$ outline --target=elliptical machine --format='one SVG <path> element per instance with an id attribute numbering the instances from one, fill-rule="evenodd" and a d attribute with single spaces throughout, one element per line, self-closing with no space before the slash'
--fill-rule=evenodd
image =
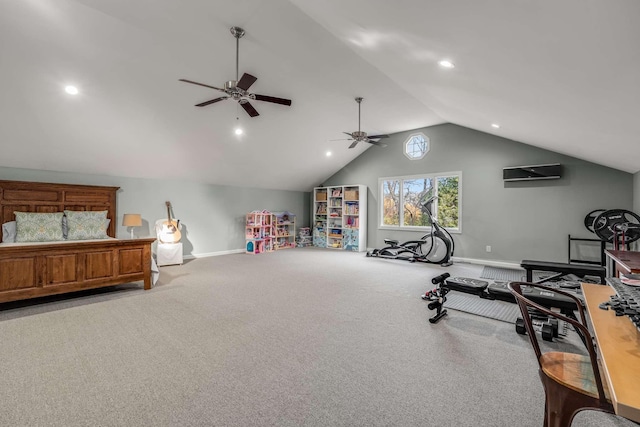
<path id="1" fill-rule="evenodd" d="M 401 243 L 397 240 L 389 239 L 384 239 L 386 246 L 380 249 L 375 249 L 366 253 L 366 257 L 375 257 L 400 260 L 404 260 L 412 262 L 423 259 L 425 255 L 422 250 L 423 246 L 426 242 L 426 238 L 430 236 L 430 233 L 423 235 L 419 240 L 411 240 Z"/>
<path id="2" fill-rule="evenodd" d="M 366 254 L 367 257 L 378 257 L 382 258 L 406 260 L 412 262 L 417 261 L 438 264 L 449 267 L 452 263 L 451 259 L 454 252 L 454 242 L 449 232 L 438 223 L 431 211 L 433 202 L 438 198 L 433 196 L 421 203 L 423 212 L 428 216 L 431 224 L 431 231 L 417 240 L 410 240 L 400 244 L 398 240 L 390 239 L 384 239 L 386 246 L 380 249 L 374 249 Z"/>
<path id="3" fill-rule="evenodd" d="M 437 196 L 432 196 L 422 203 L 423 212 L 427 214 L 431 223 L 431 231 L 425 241 L 425 245 L 428 249 L 425 253 L 424 259 L 420 259 L 420 261 L 439 264 L 442 266 L 448 266 L 452 265 L 452 259 L 454 251 L 454 242 L 452 236 L 445 228 L 440 226 L 438 222 L 434 217 L 431 210 L 433 203 L 437 198 Z"/>

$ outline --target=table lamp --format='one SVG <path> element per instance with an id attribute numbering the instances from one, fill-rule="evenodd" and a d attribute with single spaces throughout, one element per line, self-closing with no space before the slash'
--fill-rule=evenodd
<path id="1" fill-rule="evenodd" d="M 141 215 L 139 214 L 124 214 L 123 219 L 123 226 L 130 227 L 131 229 L 131 239 L 135 238 L 134 237 L 134 227 L 138 227 L 142 226 L 142 222 Z"/>

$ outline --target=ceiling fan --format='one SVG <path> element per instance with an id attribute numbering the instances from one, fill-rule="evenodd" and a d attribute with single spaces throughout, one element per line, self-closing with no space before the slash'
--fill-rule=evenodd
<path id="1" fill-rule="evenodd" d="M 232 27 L 230 30 L 232 35 L 236 38 L 236 80 L 227 81 L 224 85 L 224 89 L 205 84 L 185 79 L 179 79 L 179 81 L 206 87 L 225 93 L 226 95 L 194 105 L 200 107 L 204 107 L 214 103 L 228 99 L 232 99 L 238 102 L 247 113 L 252 117 L 258 116 L 259 114 L 249 101 L 254 100 L 269 102 L 284 105 L 290 106 L 292 101 L 288 99 L 256 94 L 247 91 L 255 82 L 257 78 L 245 72 L 239 80 L 238 78 L 239 74 L 238 70 L 239 54 L 239 39 L 244 36 L 245 30 L 239 27 Z"/>
<path id="2" fill-rule="evenodd" d="M 366 132 L 360 130 L 360 105 L 363 99 L 362 97 L 356 97 L 355 100 L 358 104 L 358 130 L 351 133 L 343 132 L 351 137 L 351 138 L 343 140 L 353 140 L 353 143 L 348 147 L 349 149 L 353 148 L 360 142 L 365 142 L 382 147 L 386 147 L 388 145 L 377 141 L 383 138 L 388 138 L 389 136 L 384 134 L 368 136 Z"/>

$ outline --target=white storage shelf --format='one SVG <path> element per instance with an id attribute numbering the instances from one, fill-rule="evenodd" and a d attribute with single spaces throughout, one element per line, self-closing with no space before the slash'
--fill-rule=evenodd
<path id="1" fill-rule="evenodd" d="M 314 189 L 314 201 L 312 223 L 312 241 L 314 246 L 355 251 L 366 251 L 366 224 L 367 202 L 367 187 L 363 185 L 339 185 L 341 186 L 318 187 Z"/>

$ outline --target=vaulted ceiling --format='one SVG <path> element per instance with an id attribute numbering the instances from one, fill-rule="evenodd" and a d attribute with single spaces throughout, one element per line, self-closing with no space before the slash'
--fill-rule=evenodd
<path id="1" fill-rule="evenodd" d="M 362 143 L 348 150 L 349 141 L 332 141 L 358 129 L 358 112 L 354 97 L 362 96 L 362 130 L 372 133 L 393 133 L 446 122 L 454 123 L 633 173 L 640 169 L 639 119 L 640 107 L 640 3 L 636 0 L 350 0 L 4 0 L 0 2 L 0 85 L 0 136 L 3 147 L 0 166 L 150 178 L 174 178 L 219 184 L 308 191 L 368 149 L 385 149 Z M 177 81 L 184 78 L 219 87 L 236 75 L 236 41 L 228 30 L 235 25 L 247 30 L 240 42 L 239 71 L 259 77 L 250 92 L 292 99 L 292 107 L 252 101 L 260 115 L 251 119 L 237 103 L 228 100 L 197 109 L 194 105 L 221 95 L 214 90 Z M 72 97 L 63 91 L 69 83 L 79 87 L 79 94 Z M 456 65 L 448 70 L 437 64 L 444 58 Z M 238 138 L 233 131 L 239 124 L 246 132 Z"/>

